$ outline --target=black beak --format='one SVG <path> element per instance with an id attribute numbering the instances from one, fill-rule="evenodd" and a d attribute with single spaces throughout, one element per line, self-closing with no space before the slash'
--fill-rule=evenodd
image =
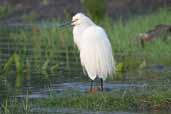
<path id="1" fill-rule="evenodd" d="M 68 26 L 72 26 L 72 22 L 70 21 L 64 23 L 59 25 L 59 28 L 62 28 Z"/>
<path id="2" fill-rule="evenodd" d="M 69 21 L 64 23 L 60 25 L 59 24 L 59 28 L 64 28 L 62 27 L 68 26 L 73 27 L 74 26 L 74 22 L 75 22 L 79 19 L 77 19 L 73 21 Z"/>

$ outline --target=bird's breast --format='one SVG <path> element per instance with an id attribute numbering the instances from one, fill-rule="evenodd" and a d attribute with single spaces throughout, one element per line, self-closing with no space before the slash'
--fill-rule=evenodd
<path id="1" fill-rule="evenodd" d="M 86 28 L 83 26 L 75 26 L 73 29 L 73 36 L 74 40 L 73 38 L 75 44 L 76 44 L 80 51 L 81 44 L 81 40 L 83 33 L 84 32 Z"/>

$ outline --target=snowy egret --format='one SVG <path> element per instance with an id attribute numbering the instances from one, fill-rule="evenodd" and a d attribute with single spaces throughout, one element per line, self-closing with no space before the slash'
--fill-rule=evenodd
<path id="1" fill-rule="evenodd" d="M 81 64 L 83 68 L 87 73 L 91 81 L 90 91 L 94 90 L 93 89 L 93 81 L 94 81 L 96 77 L 100 79 L 101 87 L 101 91 L 103 91 L 103 81 L 105 81 L 107 77 L 108 76 L 113 74 L 115 70 L 115 62 L 113 57 L 111 45 L 110 43 L 107 35 L 103 28 L 97 25 L 88 17 L 82 13 L 77 13 L 77 14 L 73 16 L 71 25 L 73 26 L 73 34 L 74 42 L 78 48 L 80 52 L 80 58 Z"/>

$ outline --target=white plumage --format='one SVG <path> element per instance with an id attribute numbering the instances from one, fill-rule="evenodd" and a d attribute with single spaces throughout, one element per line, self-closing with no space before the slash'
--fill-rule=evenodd
<path id="1" fill-rule="evenodd" d="M 104 80 L 115 71 L 115 62 L 113 57 L 111 45 L 110 43 L 107 35 L 103 28 L 102 28 L 91 21 L 88 17 L 81 13 L 78 13 L 72 18 L 73 32 L 74 41 L 78 48 L 80 52 L 80 58 L 82 66 L 84 67 L 87 72 L 87 73 L 91 80 L 93 80 L 97 77 Z"/>

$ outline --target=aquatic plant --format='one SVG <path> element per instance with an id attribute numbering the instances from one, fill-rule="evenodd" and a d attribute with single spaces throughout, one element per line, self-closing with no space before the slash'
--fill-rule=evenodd
<path id="1" fill-rule="evenodd" d="M 20 87 L 22 85 L 23 77 L 22 73 L 23 71 L 23 62 L 22 64 L 21 59 L 19 55 L 15 53 L 8 59 L 8 60 L 4 65 L 2 73 L 2 75 L 9 72 L 10 70 L 14 70 L 12 66 L 14 64 L 15 65 L 16 73 L 15 85 L 16 87 Z"/>
<path id="2" fill-rule="evenodd" d="M 116 67 L 116 73 L 114 77 L 116 80 L 123 80 L 124 78 L 124 74 L 126 70 L 126 67 L 124 63 L 122 62 L 121 62 L 117 64 Z"/>
<path id="3" fill-rule="evenodd" d="M 4 17 L 8 16 L 11 12 L 12 14 L 12 12 L 14 9 L 11 5 L 7 4 L 9 5 L 1 5 L 0 8 L 0 16 L 1 18 Z"/>
<path id="4" fill-rule="evenodd" d="M 8 100 L 7 98 L 4 103 L 4 105 L 3 103 L 1 108 L 0 109 L 0 113 L 1 111 L 5 114 L 10 114 L 10 110 Z"/>

